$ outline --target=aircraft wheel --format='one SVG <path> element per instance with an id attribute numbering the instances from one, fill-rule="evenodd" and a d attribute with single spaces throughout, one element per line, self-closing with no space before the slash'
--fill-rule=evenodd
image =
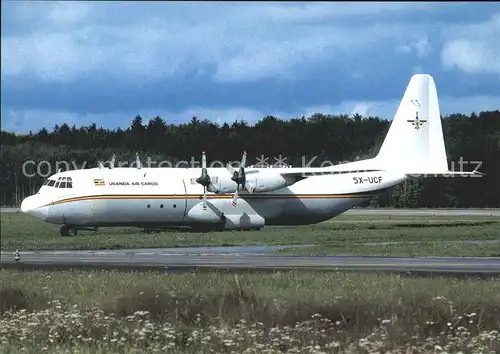
<path id="1" fill-rule="evenodd" d="M 62 225 L 60 229 L 60 235 L 63 236 L 73 236 L 77 234 L 77 229 L 69 226 L 67 225 Z"/>

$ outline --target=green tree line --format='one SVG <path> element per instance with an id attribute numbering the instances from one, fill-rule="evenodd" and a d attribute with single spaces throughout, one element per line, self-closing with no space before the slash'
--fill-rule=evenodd
<path id="1" fill-rule="evenodd" d="M 170 124 L 160 117 L 155 117 L 147 122 L 138 114 L 127 129 L 102 129 L 93 124 L 79 128 L 65 124 L 55 126 L 51 132 L 46 129 L 22 135 L 1 131 L 1 205 L 19 205 L 23 198 L 36 192 L 49 174 L 57 173 L 57 168 L 68 169 L 97 167 L 99 161 L 107 161 L 116 153 L 116 165 L 126 162 L 133 163 L 137 152 L 144 166 L 149 161 L 169 161 L 173 164 L 195 158 L 199 167 L 201 151 L 206 151 L 209 165 L 211 161 L 239 161 L 243 150 L 247 151 L 249 164 L 258 162 L 257 158 L 265 157 L 270 165 L 279 159 L 292 166 L 320 166 L 323 161 L 335 163 L 372 157 L 376 155 L 389 128 L 391 122 L 375 117 L 315 114 L 311 116 L 284 120 L 268 115 L 253 125 L 240 121 L 220 125 L 194 117 L 189 122 L 182 124 Z M 454 114 L 443 117 L 443 131 L 451 170 L 473 171 L 477 166 L 486 175 L 479 178 L 431 178 L 408 181 L 372 202 L 380 206 L 405 207 L 500 207 L 500 110 L 468 115 Z"/>

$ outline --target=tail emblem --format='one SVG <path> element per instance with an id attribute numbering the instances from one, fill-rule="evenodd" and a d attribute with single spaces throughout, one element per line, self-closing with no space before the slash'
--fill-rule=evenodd
<path id="1" fill-rule="evenodd" d="M 416 118 L 413 120 L 407 120 L 407 122 L 410 122 L 415 128 L 415 130 L 419 130 L 421 126 L 423 126 L 424 123 L 428 121 L 426 120 L 420 119 L 418 116 L 418 110 L 416 113 Z"/>

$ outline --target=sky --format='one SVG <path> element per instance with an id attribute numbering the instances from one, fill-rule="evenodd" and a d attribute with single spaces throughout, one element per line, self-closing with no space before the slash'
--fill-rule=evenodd
<path id="1" fill-rule="evenodd" d="M 11 1 L 1 2 L 1 98 L 2 130 L 23 133 L 66 123 L 78 127 L 92 123 L 111 129 L 128 127 L 137 113 L 147 120 L 159 115 L 168 123 L 183 123 L 195 116 L 219 123 L 244 120 L 252 124 L 267 115 L 287 119 L 315 113 L 369 115 L 392 119 L 412 74 L 429 73 L 435 78 L 442 115 L 500 109 L 500 3 L 488 2 L 400 2 L 330 2 L 240 2 L 102 2 Z"/>

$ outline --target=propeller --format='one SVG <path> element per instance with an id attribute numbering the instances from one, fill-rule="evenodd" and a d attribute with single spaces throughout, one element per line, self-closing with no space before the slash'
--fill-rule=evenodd
<path id="1" fill-rule="evenodd" d="M 139 153 L 137 151 L 136 154 L 136 161 L 137 169 L 141 169 L 142 167 L 142 165 L 139 157 Z"/>
<path id="2" fill-rule="evenodd" d="M 244 150 L 241 162 L 238 170 L 234 170 L 232 167 L 229 171 L 233 170 L 233 175 L 231 178 L 237 185 L 235 193 L 233 194 L 232 205 L 236 208 L 238 195 L 240 188 L 240 184 L 242 188 L 245 188 L 246 177 L 244 168 L 245 168 L 247 154 Z"/>
<path id="3" fill-rule="evenodd" d="M 202 153 L 202 172 L 201 176 L 196 179 L 196 182 L 202 185 L 203 185 L 204 190 L 203 199 L 203 203 L 206 208 L 206 189 L 211 185 L 211 181 L 210 177 L 207 172 L 206 161 L 206 155 L 204 151 Z"/>

